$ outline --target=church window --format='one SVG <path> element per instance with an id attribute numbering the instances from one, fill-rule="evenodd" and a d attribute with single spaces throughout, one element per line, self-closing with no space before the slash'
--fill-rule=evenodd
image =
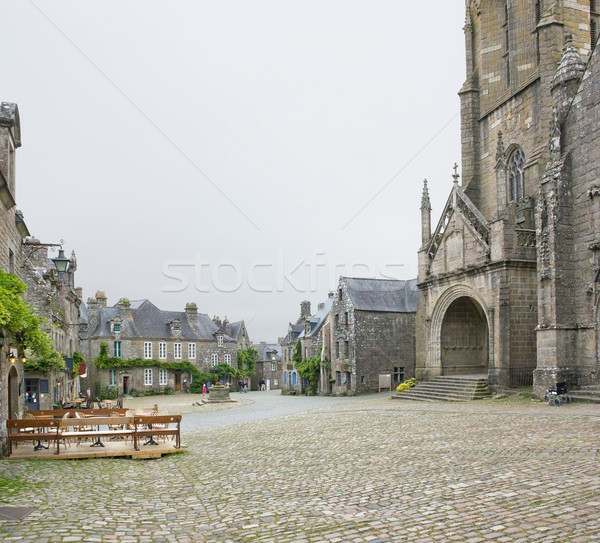
<path id="1" fill-rule="evenodd" d="M 509 187 L 510 202 L 516 202 L 520 200 L 524 197 L 524 176 L 525 174 L 524 169 L 525 161 L 523 153 L 520 149 L 516 149 L 510 157 L 508 165 Z"/>

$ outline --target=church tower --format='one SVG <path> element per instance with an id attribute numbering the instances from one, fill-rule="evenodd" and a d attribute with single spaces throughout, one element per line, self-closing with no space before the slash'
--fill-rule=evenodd
<path id="1" fill-rule="evenodd" d="M 465 26 L 466 80 L 459 92 L 461 113 L 461 178 L 459 184 L 456 173 L 449 198 L 436 228 L 429 237 L 422 235 L 423 244 L 419 253 L 419 282 L 422 295 L 417 320 L 417 378 L 426 379 L 439 375 L 470 373 L 487 374 L 491 390 L 531 385 L 538 362 L 538 313 L 545 310 L 546 298 L 539 298 L 539 248 L 536 227 L 543 180 L 553 156 L 549 139 L 555 126 L 557 94 L 561 94 L 563 117 L 581 80 L 581 71 L 557 91 L 556 76 L 567 42 L 584 65 L 590 57 L 595 39 L 597 14 L 594 0 L 467 0 Z M 557 374 L 551 371 L 537 384 L 540 389 Z"/>

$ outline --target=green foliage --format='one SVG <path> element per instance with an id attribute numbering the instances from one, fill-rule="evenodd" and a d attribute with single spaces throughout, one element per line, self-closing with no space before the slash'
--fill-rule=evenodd
<path id="1" fill-rule="evenodd" d="M 35 314 L 35 310 L 25 302 L 22 296 L 26 290 L 26 285 L 15 276 L 0 270 L 0 327 L 10 333 L 14 338 L 16 346 L 24 350 L 29 348 L 36 355 L 36 359 L 28 359 L 25 365 L 25 371 L 48 371 L 54 369 L 65 369 L 65 363 L 59 353 L 54 350 L 51 339 L 40 327 L 44 320 Z"/>
<path id="2" fill-rule="evenodd" d="M 292 358 L 293 363 L 296 365 L 302 361 L 302 349 L 300 339 L 296 344 Z"/>
<path id="3" fill-rule="evenodd" d="M 247 377 L 255 374 L 257 359 L 258 361 L 259 354 L 257 350 L 251 347 L 246 350 L 238 350 L 237 357 L 238 355 L 238 372 L 237 376 L 242 377 Z"/>
<path id="4" fill-rule="evenodd" d="M 309 384 L 308 389 L 308 394 L 316 394 L 317 392 L 320 375 L 321 359 L 321 353 L 322 347 L 320 347 L 317 355 L 297 362 L 295 360 L 295 367 L 301 377 L 308 380 Z M 293 356 L 296 356 L 300 342 L 298 342 Z"/>
<path id="5" fill-rule="evenodd" d="M 226 378 L 234 378 L 238 376 L 238 372 L 231 365 L 227 364 L 220 364 L 211 368 L 210 372 L 211 378 L 209 379 L 213 382 L 223 380 Z"/>
<path id="6" fill-rule="evenodd" d="M 203 383 L 215 379 L 215 374 L 200 371 L 191 363 L 187 361 L 175 362 L 166 362 L 154 360 L 138 359 L 126 359 L 115 357 L 109 357 L 107 344 L 103 342 L 100 346 L 100 354 L 92 360 L 93 364 L 102 369 L 118 369 L 138 367 L 156 367 L 169 370 L 179 370 L 184 371 L 190 374 L 192 378 L 192 383 L 189 390 L 194 393 L 201 392 Z M 230 365 L 223 365 L 235 371 Z M 130 395 L 135 396 L 133 389 Z M 138 395 L 145 395 L 139 391 Z M 164 393 L 167 394 L 166 387 Z"/>
<path id="7" fill-rule="evenodd" d="M 74 352 L 73 355 L 73 367 L 72 378 L 74 379 L 78 376 L 79 372 L 79 366 L 81 363 L 85 363 L 86 361 L 82 354 L 78 352 Z"/>
<path id="8" fill-rule="evenodd" d="M 409 389 L 415 386 L 416 385 L 416 381 L 414 377 L 413 377 L 399 384 L 396 389 L 397 392 L 401 392 Z"/>

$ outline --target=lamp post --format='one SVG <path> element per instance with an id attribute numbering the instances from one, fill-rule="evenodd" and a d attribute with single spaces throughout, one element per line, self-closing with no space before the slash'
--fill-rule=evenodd
<path id="1" fill-rule="evenodd" d="M 64 250 L 61 248 L 57 257 L 52 259 L 53 262 L 59 274 L 64 273 L 68 270 L 70 264 L 70 260 L 65 257 Z"/>

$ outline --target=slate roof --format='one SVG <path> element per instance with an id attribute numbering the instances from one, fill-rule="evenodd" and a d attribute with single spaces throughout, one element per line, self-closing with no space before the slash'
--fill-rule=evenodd
<path id="1" fill-rule="evenodd" d="M 299 337 L 300 338 L 309 338 L 317 336 L 318 333 L 322 327 L 330 312 L 333 302 L 333 298 L 329 296 L 325 303 L 324 302 L 322 307 L 313 315 L 307 318 L 310 324 L 310 330 L 307 335 L 304 327 L 303 330 Z"/>
<path id="2" fill-rule="evenodd" d="M 231 337 L 238 340 L 243 329 L 243 327 L 244 321 L 237 321 L 239 322 L 230 323 Z"/>
<path id="3" fill-rule="evenodd" d="M 253 344 L 252 347 L 258 351 L 259 355 L 258 361 L 271 361 L 270 356 L 267 356 L 267 352 L 277 351 L 276 360 L 281 362 L 282 348 L 281 346 L 277 344 L 272 344 L 260 343 L 258 344 Z"/>
<path id="4" fill-rule="evenodd" d="M 189 318 L 185 312 L 165 311 L 158 308 L 148 300 L 131 301 L 129 308 L 116 305 L 112 307 L 103 307 L 99 308 L 97 324 L 94 330 L 90 331 L 89 338 L 111 336 L 110 321 L 116 317 L 121 317 L 121 338 L 171 339 L 175 337 L 171 332 L 169 323 L 175 319 L 179 319 L 181 323 L 181 334 L 176 337 L 186 340 L 214 340 L 219 326 L 206 314 L 198 313 L 196 319 Z M 224 335 L 224 341 L 234 341 L 231 337 Z"/>
<path id="5" fill-rule="evenodd" d="M 342 277 L 341 281 L 345 283 L 348 294 L 356 310 L 383 312 L 411 313 L 416 312 L 419 299 L 419 291 L 417 287 L 417 279 L 404 280 L 371 279 Z"/>

